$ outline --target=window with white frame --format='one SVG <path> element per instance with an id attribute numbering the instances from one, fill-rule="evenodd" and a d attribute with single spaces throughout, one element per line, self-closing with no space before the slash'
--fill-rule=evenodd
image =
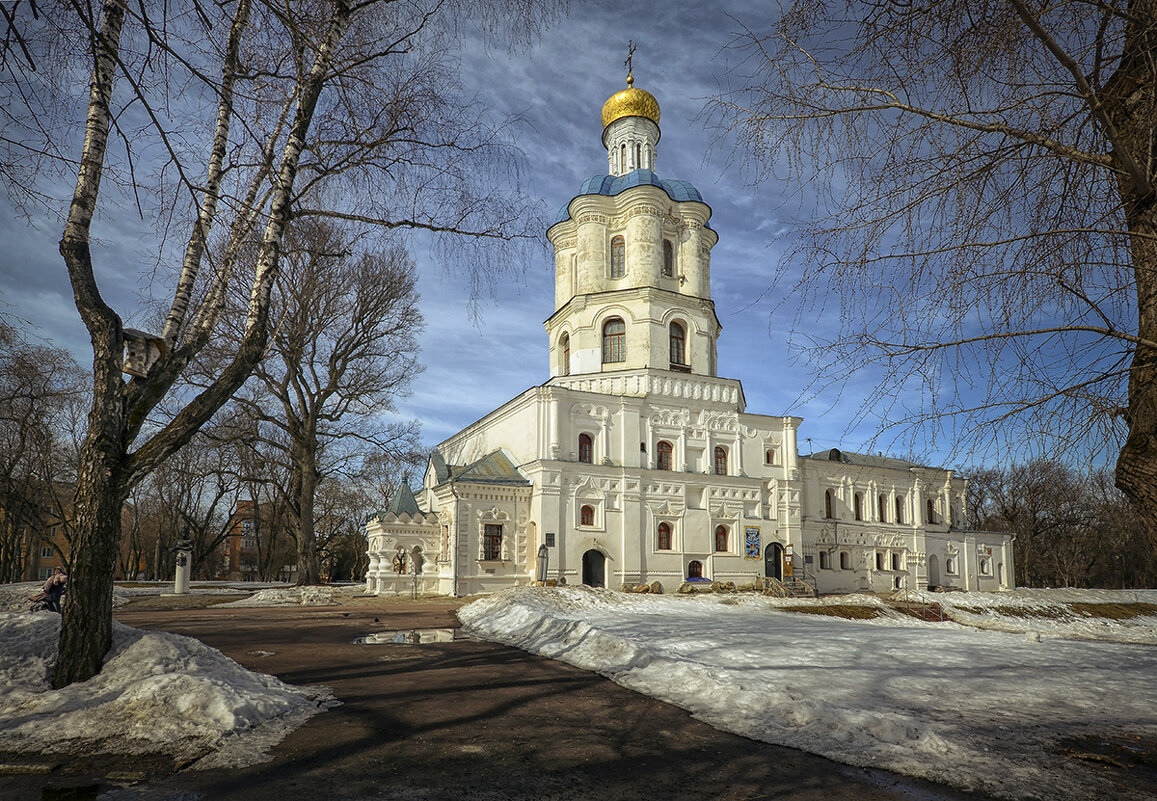
<path id="1" fill-rule="evenodd" d="M 657 534 L 656 549 L 667 551 L 672 550 L 672 532 L 670 524 L 665 522 L 660 522 L 657 528 Z"/>
<path id="2" fill-rule="evenodd" d="M 728 455 L 727 448 L 720 446 L 716 446 L 713 453 L 714 459 L 714 473 L 717 475 L 728 475 Z"/>
<path id="3" fill-rule="evenodd" d="M 666 441 L 658 441 L 656 448 L 656 469 L 661 470 L 668 471 L 672 470 L 673 456 L 673 447 L 671 443 Z"/>
<path id="4" fill-rule="evenodd" d="M 602 358 L 603 363 L 614 363 L 626 361 L 625 344 L 625 324 L 622 319 L 617 317 L 606 320 L 603 327 Z"/>
<path id="5" fill-rule="evenodd" d="M 611 251 L 610 278 L 621 278 L 625 276 L 625 239 L 621 236 L 614 236 L 611 241 Z"/>
<path id="6" fill-rule="evenodd" d="M 718 525 L 715 530 L 715 552 L 728 552 L 728 528 L 723 525 Z"/>
<path id="7" fill-rule="evenodd" d="M 485 524 L 483 536 L 483 549 L 482 556 L 483 560 L 501 560 L 502 548 L 503 524 Z"/>
<path id="8" fill-rule="evenodd" d="M 579 462 L 589 464 L 593 462 L 593 439 L 589 434 L 583 433 L 578 436 L 578 458 Z"/>

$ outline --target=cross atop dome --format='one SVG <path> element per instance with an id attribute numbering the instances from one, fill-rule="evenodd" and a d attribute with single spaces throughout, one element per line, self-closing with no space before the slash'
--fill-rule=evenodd
<path id="1" fill-rule="evenodd" d="M 661 135 L 659 127 L 660 107 L 655 97 L 647 91 L 633 87 L 633 57 L 636 51 L 636 44 L 631 40 L 628 45 L 628 56 L 624 63 L 628 71 L 627 88 L 611 96 L 603 106 L 601 118 L 603 127 L 602 141 L 608 152 L 608 170 L 610 175 L 620 176 L 638 169 L 654 169 L 657 153 L 656 147 Z"/>

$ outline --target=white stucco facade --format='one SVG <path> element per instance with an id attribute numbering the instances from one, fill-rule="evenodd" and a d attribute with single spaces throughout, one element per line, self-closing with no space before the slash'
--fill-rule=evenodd
<path id="1" fill-rule="evenodd" d="M 659 137 L 659 106 L 650 94 L 632 87 L 610 98 L 602 113 L 610 174 L 589 179 L 546 234 L 555 250 L 556 306 L 546 323 L 550 376 L 439 445 L 417 490 L 403 489 L 390 507 L 367 523 L 370 562 L 366 590 L 373 593 L 430 592 L 462 596 L 545 579 L 612 587 L 659 582 L 668 593 L 690 578 L 744 584 L 764 575 L 805 584 L 820 592 L 951 586 L 967 589 L 1007 589 L 1014 574 L 1009 535 L 964 529 L 965 480 L 950 471 L 878 456 L 831 451 L 801 457 L 797 448 L 801 418 L 748 413 L 740 381 L 716 376 L 716 348 L 720 330 L 710 292 L 711 251 L 719 237 L 708 225 L 711 209 L 687 182 L 662 180 L 653 172 Z M 397 554 L 408 554 L 406 574 L 399 573 Z M 537 554 L 544 548 L 547 568 L 543 576 Z"/>

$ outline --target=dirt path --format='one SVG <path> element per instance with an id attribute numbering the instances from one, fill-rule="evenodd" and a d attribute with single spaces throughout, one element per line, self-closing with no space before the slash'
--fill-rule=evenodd
<path id="1" fill-rule="evenodd" d="M 273 674 L 292 684 L 321 684 L 330 687 L 342 705 L 315 717 L 273 749 L 272 761 L 228 773 L 188 770 L 173 774 L 161 764 L 103 758 L 57 764 L 47 774 L 0 777 L 0 797 L 18 799 L 93 798 L 183 801 L 321 799 L 454 799 L 458 801 L 510 799 L 613 799 L 829 801 L 957 801 L 986 799 L 888 773 L 850 768 L 804 752 L 759 743 L 714 730 L 676 708 L 632 692 L 594 674 L 499 645 L 468 640 L 428 644 L 355 645 L 356 637 L 388 630 L 455 628 L 457 600 L 386 602 L 375 599 L 356 606 L 301 608 L 122 609 L 116 616 L 128 625 L 196 636 L 250 668 Z M 150 778 L 125 787 L 134 770 Z"/>

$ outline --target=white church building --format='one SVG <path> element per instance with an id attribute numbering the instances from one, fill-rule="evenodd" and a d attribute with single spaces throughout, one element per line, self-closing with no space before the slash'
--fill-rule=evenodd
<path id="1" fill-rule="evenodd" d="M 608 173 L 588 179 L 546 233 L 555 253 L 555 309 L 546 322 L 550 376 L 437 446 L 418 490 L 402 487 L 389 508 L 369 520 L 367 592 L 385 594 L 418 592 L 462 596 L 545 580 L 613 588 L 658 582 L 669 593 L 688 581 L 751 583 L 762 576 L 821 593 L 938 588 L 1009 589 L 1014 575 L 1011 535 L 965 528 L 965 479 L 941 468 L 834 449 L 804 456 L 797 449 L 801 418 L 748 412 L 740 380 L 717 376 L 717 342 L 721 329 L 711 297 L 711 252 L 719 236 L 707 225 L 712 211 L 692 184 L 656 175 L 660 105 L 628 77 L 628 88 L 610 97 L 601 111 Z"/>

